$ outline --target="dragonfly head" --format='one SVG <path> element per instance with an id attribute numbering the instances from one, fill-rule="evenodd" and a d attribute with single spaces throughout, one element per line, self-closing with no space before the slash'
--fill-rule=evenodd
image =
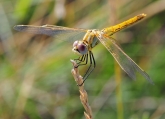
<path id="1" fill-rule="evenodd" d="M 73 43 L 73 47 L 72 51 L 80 55 L 82 55 L 87 54 L 88 50 L 87 45 L 81 41 L 76 41 Z"/>

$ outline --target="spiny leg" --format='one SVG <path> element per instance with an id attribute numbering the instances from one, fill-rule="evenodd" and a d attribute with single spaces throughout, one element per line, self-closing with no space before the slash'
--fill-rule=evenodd
<path id="1" fill-rule="evenodd" d="M 86 54 L 84 55 L 84 59 L 81 62 L 78 63 L 78 66 L 85 65 L 88 63 L 88 54 Z M 85 61 L 85 63 L 82 63 L 83 62 Z M 82 64 L 81 64 L 82 63 Z"/>
<path id="2" fill-rule="evenodd" d="M 77 62 L 76 63 L 79 63 L 84 61 L 84 59 L 85 55 L 83 55 L 78 58 L 79 59 L 75 59 L 73 60 Z M 78 62 L 78 61 L 79 61 L 80 62 Z"/>
<path id="3" fill-rule="evenodd" d="M 83 78 L 84 78 L 84 82 L 85 81 L 94 69 L 96 65 L 94 57 L 92 52 L 90 51 L 89 50 L 90 60 L 90 65 Z"/>
<path id="4" fill-rule="evenodd" d="M 88 52 L 90 57 L 89 56 L 90 60 L 90 65 L 83 78 L 83 83 L 78 86 L 82 86 L 82 85 L 91 73 L 94 69 L 96 65 L 94 57 L 92 52 L 90 51 Z M 88 60 L 88 59 L 87 58 L 87 60 Z"/>
<path id="5" fill-rule="evenodd" d="M 81 56 L 77 59 L 74 60 L 78 60 L 80 61 L 76 64 L 78 64 L 76 68 L 82 65 L 86 65 L 88 62 L 88 54 L 84 54 L 86 55 Z M 81 63 L 84 62 L 85 61 L 85 63 Z"/>

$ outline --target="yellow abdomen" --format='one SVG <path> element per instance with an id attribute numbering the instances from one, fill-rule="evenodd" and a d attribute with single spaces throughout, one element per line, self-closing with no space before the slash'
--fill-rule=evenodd
<path id="1" fill-rule="evenodd" d="M 117 32 L 135 23 L 140 20 L 146 16 L 146 14 L 142 13 L 144 14 L 140 14 L 132 18 L 121 23 L 114 26 L 108 27 L 103 29 L 102 31 L 109 36 L 112 35 Z"/>

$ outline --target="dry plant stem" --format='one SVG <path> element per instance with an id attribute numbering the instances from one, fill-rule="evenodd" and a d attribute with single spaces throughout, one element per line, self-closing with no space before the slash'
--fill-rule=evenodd
<path id="1" fill-rule="evenodd" d="M 82 76 L 79 75 L 79 71 L 77 67 L 76 68 L 77 64 L 74 60 L 71 60 L 72 63 L 74 68 L 73 68 L 71 72 L 77 84 L 77 85 L 81 85 L 81 84 L 83 85 L 81 86 L 77 86 L 79 87 L 80 97 L 81 103 L 82 103 L 84 107 L 86 112 L 84 112 L 85 118 L 88 119 L 92 119 L 92 111 L 90 106 L 89 105 L 88 101 L 88 97 L 87 93 L 84 88 L 83 80 Z"/>

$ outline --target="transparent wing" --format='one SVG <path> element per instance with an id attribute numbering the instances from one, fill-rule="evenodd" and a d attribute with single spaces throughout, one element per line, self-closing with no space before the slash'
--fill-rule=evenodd
<path id="1" fill-rule="evenodd" d="M 70 28 L 66 27 L 59 26 L 49 25 L 38 26 L 28 25 L 17 25 L 13 27 L 15 28 L 14 29 L 18 31 L 25 32 L 27 32 L 35 34 L 44 34 L 49 36 L 53 36 L 57 39 L 64 40 L 66 39 L 79 40 L 78 37 L 81 38 L 84 36 L 87 30 L 83 29 Z"/>
<path id="2" fill-rule="evenodd" d="M 99 40 L 107 49 L 112 55 L 118 63 L 123 70 L 133 79 L 135 80 L 136 78 L 136 73 L 137 71 L 147 80 L 152 84 L 153 84 L 153 82 L 147 73 L 140 68 L 126 53 L 122 50 L 116 42 L 114 38 L 105 36 L 99 37 L 101 36 L 97 36 Z"/>

